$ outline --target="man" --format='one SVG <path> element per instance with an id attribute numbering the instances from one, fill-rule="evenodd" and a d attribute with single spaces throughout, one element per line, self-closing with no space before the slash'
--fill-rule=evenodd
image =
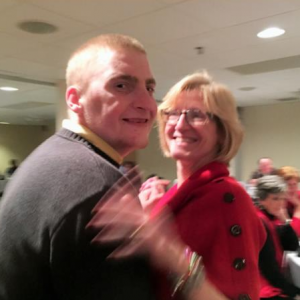
<path id="1" fill-rule="evenodd" d="M 273 167 L 273 163 L 271 159 L 267 157 L 263 157 L 259 159 L 258 164 L 258 169 L 252 173 L 251 178 L 249 183 L 253 184 L 251 185 L 256 185 L 257 179 L 262 177 L 266 175 L 274 175 L 276 174 L 276 170 Z"/>
<path id="2" fill-rule="evenodd" d="M 85 228 L 91 217 L 92 209 L 105 193 L 122 175 L 118 169 L 123 158 L 133 150 L 145 147 L 148 141 L 148 136 L 156 114 L 156 105 L 153 95 L 155 84 L 143 46 L 137 40 L 121 35 L 102 35 L 89 41 L 77 50 L 71 57 L 68 64 L 66 76 L 67 82 L 66 100 L 69 111 L 69 120 L 65 121 L 62 129 L 36 149 L 23 163 L 5 192 L 0 213 L 0 299 L 44 299 L 86 299 L 152 299 L 148 267 L 146 261 L 141 257 L 113 261 L 106 258 L 116 245 L 97 247 L 91 245 L 92 236 Z"/>
<path id="3" fill-rule="evenodd" d="M 7 177 L 10 178 L 14 173 L 17 169 L 18 167 L 17 160 L 15 159 L 11 159 L 9 163 L 10 165 L 11 166 L 7 168 L 5 172 Z"/>

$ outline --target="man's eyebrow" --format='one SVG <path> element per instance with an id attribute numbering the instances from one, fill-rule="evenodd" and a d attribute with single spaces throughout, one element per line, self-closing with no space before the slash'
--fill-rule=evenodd
<path id="1" fill-rule="evenodd" d="M 138 80 L 136 77 L 129 75 L 121 75 L 113 77 L 113 80 L 120 80 L 120 79 L 122 80 L 131 81 L 136 83 Z"/>
<path id="2" fill-rule="evenodd" d="M 124 75 L 119 75 L 112 78 L 114 80 L 121 80 L 119 79 L 129 81 L 136 83 L 139 81 L 137 77 L 129 75 L 123 74 Z M 154 78 L 148 78 L 150 79 L 146 79 L 145 83 L 149 85 L 149 84 L 152 85 L 156 85 L 156 82 Z"/>
<path id="3" fill-rule="evenodd" d="M 156 85 L 156 82 L 154 78 L 151 78 L 146 80 L 146 84 Z"/>

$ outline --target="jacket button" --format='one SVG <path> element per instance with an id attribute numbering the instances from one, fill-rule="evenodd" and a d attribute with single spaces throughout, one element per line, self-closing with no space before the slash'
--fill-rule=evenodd
<path id="1" fill-rule="evenodd" d="M 238 300 L 251 300 L 251 297 L 247 294 L 241 294 L 238 296 Z"/>
<path id="2" fill-rule="evenodd" d="M 232 203 L 235 199 L 234 195 L 231 193 L 225 193 L 223 197 L 223 200 L 227 203 Z"/>
<path id="3" fill-rule="evenodd" d="M 242 230 L 240 226 L 238 225 L 233 225 L 230 229 L 231 234 L 234 236 L 239 236 L 241 234 Z"/>
<path id="4" fill-rule="evenodd" d="M 237 270 L 239 270 L 239 271 L 244 269 L 246 265 L 246 259 L 242 258 L 236 258 L 233 263 L 233 267 Z"/>

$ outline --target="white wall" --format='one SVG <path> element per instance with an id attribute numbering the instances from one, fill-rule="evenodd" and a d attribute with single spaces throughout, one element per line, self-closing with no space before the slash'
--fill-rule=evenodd
<path id="1" fill-rule="evenodd" d="M 257 166 L 257 161 L 260 157 L 267 156 L 273 158 L 274 166 L 278 168 L 285 165 L 290 165 L 295 167 L 300 171 L 300 102 L 292 102 L 288 103 L 281 103 L 274 105 L 267 105 L 243 108 L 242 113 L 242 118 L 245 129 L 245 139 L 242 146 L 241 157 L 242 180 L 247 180 L 250 174 Z"/>
<path id="2" fill-rule="evenodd" d="M 47 126 L 42 126 L 8 125 L 0 125 L 0 173 L 3 174 L 8 166 L 10 159 L 17 159 L 19 163 L 23 161 L 35 148 L 47 138 L 54 133 L 54 123 Z"/>
<path id="3" fill-rule="evenodd" d="M 144 173 L 144 179 L 149 175 L 154 173 L 167 179 L 172 180 L 176 178 L 176 170 L 175 163 L 172 159 L 163 157 L 158 140 L 158 135 L 157 128 L 154 128 L 150 134 L 149 143 L 147 148 L 136 152 L 136 158 L 139 165 L 141 169 Z"/>

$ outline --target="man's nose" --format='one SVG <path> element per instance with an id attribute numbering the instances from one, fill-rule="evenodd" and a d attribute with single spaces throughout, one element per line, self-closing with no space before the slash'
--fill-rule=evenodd
<path id="1" fill-rule="evenodd" d="M 135 107 L 141 109 L 148 110 L 154 112 L 158 111 L 157 110 L 157 105 L 154 97 L 152 94 L 151 95 L 147 89 L 141 89 L 136 93 L 135 98 L 136 96 L 135 103 Z"/>

